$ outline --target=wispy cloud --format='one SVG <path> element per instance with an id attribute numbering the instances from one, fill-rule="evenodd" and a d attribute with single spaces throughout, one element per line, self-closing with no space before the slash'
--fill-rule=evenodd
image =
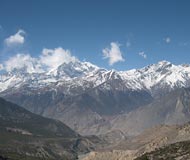
<path id="1" fill-rule="evenodd" d="M 139 55 L 145 59 L 147 58 L 147 56 L 144 51 L 140 52 L 139 51 Z"/>
<path id="2" fill-rule="evenodd" d="M 112 65 L 116 63 L 121 61 L 125 61 L 126 60 L 122 57 L 122 53 L 120 49 L 120 45 L 119 44 L 115 42 L 111 42 L 110 44 L 110 48 L 106 48 L 102 50 L 103 54 L 103 58 L 108 59 L 109 61 L 109 65 Z"/>
<path id="3" fill-rule="evenodd" d="M 190 43 L 188 42 L 181 42 L 180 41 L 179 46 L 189 46 Z"/>
<path id="4" fill-rule="evenodd" d="M 131 47 L 131 42 L 128 40 L 126 43 L 126 47 L 128 48 Z"/>
<path id="5" fill-rule="evenodd" d="M 26 31 L 24 31 L 20 29 L 19 31 L 18 29 L 18 32 L 16 34 L 12 35 L 9 37 L 5 39 L 5 44 L 10 47 L 12 46 L 19 45 L 23 44 L 25 41 L 25 36 L 24 38 L 25 32 Z"/>
<path id="6" fill-rule="evenodd" d="M 171 42 L 171 38 L 169 37 L 165 37 L 167 38 L 164 38 L 165 43 L 169 44 Z"/>

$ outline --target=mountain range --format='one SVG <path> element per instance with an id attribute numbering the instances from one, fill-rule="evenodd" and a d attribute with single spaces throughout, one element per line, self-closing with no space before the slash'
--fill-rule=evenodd
<path id="1" fill-rule="evenodd" d="M 79 93 L 75 91 L 80 87 L 81 92 L 89 89 L 94 88 L 108 81 L 113 80 L 121 80 L 124 86 L 129 90 L 145 90 L 151 93 L 151 95 L 156 96 L 158 91 L 158 88 L 171 90 L 172 88 L 186 87 L 190 85 L 189 79 L 190 71 L 190 66 L 187 64 L 179 65 L 175 65 L 167 61 L 161 61 L 156 64 L 153 64 L 140 69 L 134 69 L 127 71 L 123 71 L 107 70 L 96 66 L 88 62 L 73 61 L 75 62 L 64 63 L 56 68 L 52 70 L 39 72 L 34 70 L 33 72 L 27 70 L 26 67 L 20 68 L 16 68 L 8 72 L 2 73 L 0 77 L 0 91 L 5 92 L 10 90 L 16 90 L 17 88 L 26 87 L 32 90 L 46 88 L 50 87 L 49 90 L 51 90 L 52 86 L 56 89 L 59 87 L 63 87 L 62 92 L 68 95 L 78 95 Z M 105 89 L 109 89 L 109 86 L 105 86 L 104 85 Z"/>
<path id="2" fill-rule="evenodd" d="M 40 131 L 33 129 L 40 127 L 36 125 L 31 131 L 27 126 L 31 126 L 39 121 L 44 121 L 44 126 L 49 126 L 46 136 L 56 136 L 56 139 L 67 131 L 73 134 L 75 140 L 83 138 L 82 149 L 86 151 L 90 151 L 88 143 L 91 148 L 106 148 L 107 150 L 115 148 L 125 147 L 122 142 L 130 145 L 128 146 L 145 146 L 144 141 L 146 137 L 142 138 L 144 143 L 134 141 L 138 140 L 138 136 L 141 137 L 146 130 L 159 125 L 183 125 L 190 120 L 190 66 L 187 64 L 175 65 L 167 61 L 161 61 L 156 64 L 152 64 L 143 68 L 124 71 L 108 70 L 94 65 L 88 62 L 81 62 L 77 60 L 69 63 L 65 63 L 49 71 L 44 70 L 39 72 L 25 68 L 16 68 L 8 72 L 1 73 L 0 78 L 0 96 L 28 110 L 28 111 L 20 109 L 20 112 L 27 112 L 29 115 L 33 113 L 37 114 L 28 122 L 26 118 L 21 116 L 17 121 L 24 119 L 26 129 L 16 125 L 13 121 L 6 123 L 10 127 L 3 127 L 12 132 L 26 133 L 28 137 L 30 134 L 38 135 L 42 132 L 45 133 L 47 128 L 42 127 Z M 152 146 L 150 150 L 137 147 L 139 155 L 140 155 L 157 147 Z M 115 154 L 127 155 L 134 154 L 129 151 Z M 17 109 L 7 116 L 13 116 L 13 112 L 17 113 Z M 78 151 L 74 151 L 75 158 Z M 133 143 L 129 140 L 132 136 Z M 173 143 L 175 141 L 169 142 L 165 144 Z M 71 154 L 70 150 L 66 153 Z M 48 119 L 40 118 L 42 116 Z M 149 137 L 152 137 L 149 131 Z M 2 110 L 3 113 L 8 111 Z M 51 120 L 47 118 L 56 119 Z M 52 121 L 51 126 L 49 123 Z M 162 144 L 156 146 L 162 146 Z"/>
<path id="3" fill-rule="evenodd" d="M 75 62 L 64 63 L 51 71 L 35 72 L 31 72 L 24 68 L 14 69 L 10 72 L 6 72 L 0 75 L 0 96 L 21 106 L 32 112 L 43 116 L 60 120 L 76 131 L 83 135 L 98 135 L 107 133 L 108 131 L 117 129 L 130 135 L 133 134 L 137 134 L 143 130 L 156 124 L 164 123 L 165 124 L 183 123 L 189 120 L 188 116 L 188 106 L 189 102 L 186 99 L 178 100 L 185 91 L 184 96 L 189 96 L 188 91 L 184 90 L 190 86 L 190 66 L 186 64 L 180 65 L 175 65 L 167 61 L 161 61 L 156 64 L 149 65 L 141 69 L 135 69 L 127 71 L 123 71 L 107 70 L 96 66 L 88 62 L 73 61 Z M 174 105 L 176 108 L 177 104 L 181 110 L 179 109 L 174 111 Z M 169 98 L 169 102 L 165 103 Z"/>

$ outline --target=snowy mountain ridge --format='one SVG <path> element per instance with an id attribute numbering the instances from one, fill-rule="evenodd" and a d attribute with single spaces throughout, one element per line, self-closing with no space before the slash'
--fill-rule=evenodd
<path id="1" fill-rule="evenodd" d="M 108 70 L 98 67 L 88 62 L 75 61 L 75 62 L 64 63 L 56 68 L 47 72 L 29 72 L 24 68 L 16 69 L 10 72 L 5 73 L 0 75 L 0 92 L 15 89 L 25 85 L 30 88 L 36 89 L 45 87 L 50 86 L 50 89 L 53 85 L 53 88 L 63 86 L 67 86 L 67 89 L 75 87 L 81 87 L 85 90 L 87 88 L 92 88 L 102 84 L 107 81 L 114 80 L 121 80 L 126 87 L 131 90 L 146 90 L 151 92 L 158 88 L 169 88 L 169 90 L 176 87 L 186 87 L 190 86 L 190 65 L 175 65 L 167 61 L 161 61 L 156 64 L 153 64 L 140 69 L 134 69 L 126 71 L 122 71 Z"/>
<path id="2" fill-rule="evenodd" d="M 161 87 L 168 86 L 172 88 L 175 87 L 187 87 L 189 86 L 190 76 L 190 67 L 187 65 L 175 65 L 167 61 L 161 61 L 156 64 L 153 64 L 145 67 L 141 69 L 136 70 L 132 70 L 128 71 L 120 72 L 120 74 L 124 81 L 129 82 L 135 84 L 140 84 L 137 86 L 135 85 L 134 88 L 137 89 L 141 89 L 143 88 L 149 90 L 154 87 L 157 86 Z"/>

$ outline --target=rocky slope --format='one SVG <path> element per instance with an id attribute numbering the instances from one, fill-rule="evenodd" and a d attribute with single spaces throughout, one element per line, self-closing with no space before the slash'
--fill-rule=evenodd
<path id="1" fill-rule="evenodd" d="M 59 121 L 46 118 L 34 114 L 12 103 L 6 101 L 0 98 L 0 155 L 5 158 L 16 160 L 27 159 L 52 159 L 50 160 L 57 159 L 77 159 L 78 154 L 87 152 L 94 146 L 90 139 L 93 138 L 84 138 L 72 130 L 67 126 Z"/>
<path id="2" fill-rule="evenodd" d="M 136 158 L 139 160 L 145 160 L 142 158 L 153 159 L 158 159 L 159 157 L 165 159 L 169 158 L 172 159 L 173 157 L 177 158 L 181 157 L 182 159 L 188 156 L 189 151 L 189 149 L 188 145 L 182 145 L 185 144 L 189 144 L 190 136 L 190 124 L 188 123 L 182 126 L 178 125 L 170 125 L 172 126 L 166 125 L 156 126 L 145 131 L 141 134 L 137 136 L 124 140 L 118 144 L 111 147 L 110 146 L 106 149 L 92 152 L 87 154 L 80 159 L 83 160 L 105 160 L 110 159 L 110 160 L 114 159 L 123 160 L 132 160 Z"/>
<path id="3" fill-rule="evenodd" d="M 113 129 L 120 129 L 129 135 L 133 135 L 138 134 L 143 130 L 160 124 L 182 124 L 187 122 L 190 121 L 190 88 L 179 88 L 167 94 L 163 97 L 156 99 L 152 102 L 149 104 L 134 110 L 126 114 L 120 115 L 115 118 L 111 123 Z"/>

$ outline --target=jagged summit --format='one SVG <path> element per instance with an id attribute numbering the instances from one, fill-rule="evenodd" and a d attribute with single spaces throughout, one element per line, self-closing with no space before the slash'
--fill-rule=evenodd
<path id="1" fill-rule="evenodd" d="M 66 76 L 67 77 L 74 78 L 79 77 L 85 75 L 90 72 L 92 72 L 98 69 L 98 67 L 88 62 L 84 62 L 76 61 L 74 62 L 64 63 L 59 66 L 56 68 L 48 72 L 47 74 L 50 75 L 61 77 L 62 75 L 62 77 Z"/>

